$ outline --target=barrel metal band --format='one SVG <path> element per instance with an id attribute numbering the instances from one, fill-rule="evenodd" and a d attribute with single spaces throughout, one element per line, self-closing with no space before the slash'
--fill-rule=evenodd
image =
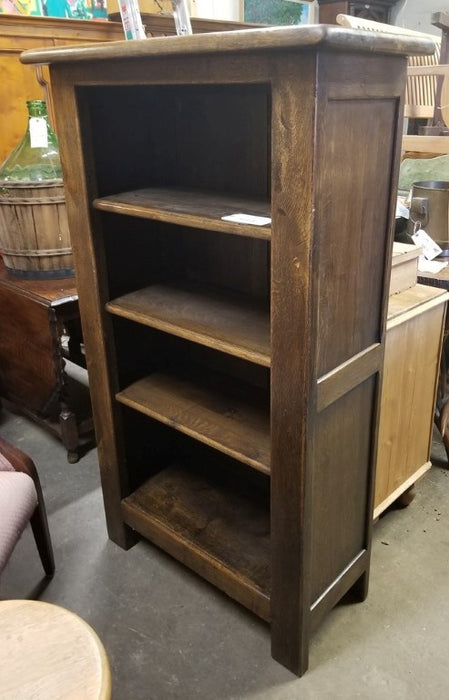
<path id="1" fill-rule="evenodd" d="M 2 255 L 30 257 L 31 256 L 36 257 L 34 256 L 42 257 L 52 255 L 50 256 L 59 255 L 68 255 L 72 253 L 72 248 L 48 249 L 41 249 L 37 250 L 27 249 L 21 250 L 1 248 Z"/>

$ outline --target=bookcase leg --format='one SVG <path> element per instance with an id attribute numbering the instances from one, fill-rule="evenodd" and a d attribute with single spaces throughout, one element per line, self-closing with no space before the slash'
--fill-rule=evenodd
<path id="1" fill-rule="evenodd" d="M 276 623 L 276 618 L 272 619 L 271 630 L 271 652 L 272 658 L 285 667 L 300 678 L 307 671 L 309 658 L 309 636 L 301 623 L 294 624 L 294 615 L 292 615 L 289 621 L 280 622 Z"/>
<path id="2" fill-rule="evenodd" d="M 140 537 L 134 530 L 123 523 L 114 523 L 110 526 L 107 522 L 109 539 L 123 549 L 127 550 L 131 548 L 139 541 Z"/>
<path id="3" fill-rule="evenodd" d="M 350 590 L 350 592 L 354 599 L 362 603 L 366 598 L 368 594 L 369 580 L 369 571 L 365 571 L 360 577 L 353 585 Z"/>
<path id="4" fill-rule="evenodd" d="M 308 670 L 308 647 L 304 648 L 293 648 L 293 645 L 287 648 L 285 637 L 282 641 L 282 648 L 278 648 L 279 646 L 274 639 L 272 640 L 271 653 L 273 659 L 285 667 L 298 677 L 301 677 Z"/>

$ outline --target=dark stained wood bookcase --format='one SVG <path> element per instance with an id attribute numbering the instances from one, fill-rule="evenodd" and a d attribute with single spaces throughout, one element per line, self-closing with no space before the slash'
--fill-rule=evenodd
<path id="1" fill-rule="evenodd" d="M 427 43 L 319 26 L 261 29 L 110 44 L 94 48 L 29 51 L 21 57 L 27 63 L 50 63 L 99 453 L 109 537 L 124 548 L 140 533 L 270 623 L 273 657 L 299 675 L 307 669 L 310 632 L 350 588 L 363 600 L 368 584 L 379 390 L 384 341 L 403 89 L 407 52 L 432 50 Z M 235 223 L 221 217 L 237 213 L 272 218 L 269 224 Z"/>

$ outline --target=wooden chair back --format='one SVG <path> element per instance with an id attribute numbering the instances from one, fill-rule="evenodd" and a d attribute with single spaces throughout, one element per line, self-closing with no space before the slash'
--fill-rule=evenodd
<path id="1" fill-rule="evenodd" d="M 435 74 L 424 71 L 421 73 L 420 68 L 436 67 L 440 64 L 441 40 L 437 36 L 378 22 L 344 14 L 338 14 L 336 20 L 340 26 L 371 31 L 380 31 L 393 34 L 412 36 L 431 39 L 435 45 L 435 53 L 430 55 L 409 56 L 408 61 L 408 67 L 417 70 L 409 71 L 407 79 L 404 110 L 404 116 L 408 118 L 417 118 L 433 120 L 435 112 L 435 96 L 437 88 L 437 78 Z"/>

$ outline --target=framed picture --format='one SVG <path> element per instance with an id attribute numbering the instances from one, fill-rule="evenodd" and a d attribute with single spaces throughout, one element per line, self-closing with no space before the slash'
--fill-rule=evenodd
<path id="1" fill-rule="evenodd" d="M 0 0 L 0 13 L 46 16 L 81 19 L 107 19 L 107 11 L 106 0 Z"/>
<path id="2" fill-rule="evenodd" d="M 315 21 L 315 2 L 302 2 L 299 0 L 244 0 L 244 21 L 257 23 L 279 25 L 291 25 L 313 23 Z"/>

